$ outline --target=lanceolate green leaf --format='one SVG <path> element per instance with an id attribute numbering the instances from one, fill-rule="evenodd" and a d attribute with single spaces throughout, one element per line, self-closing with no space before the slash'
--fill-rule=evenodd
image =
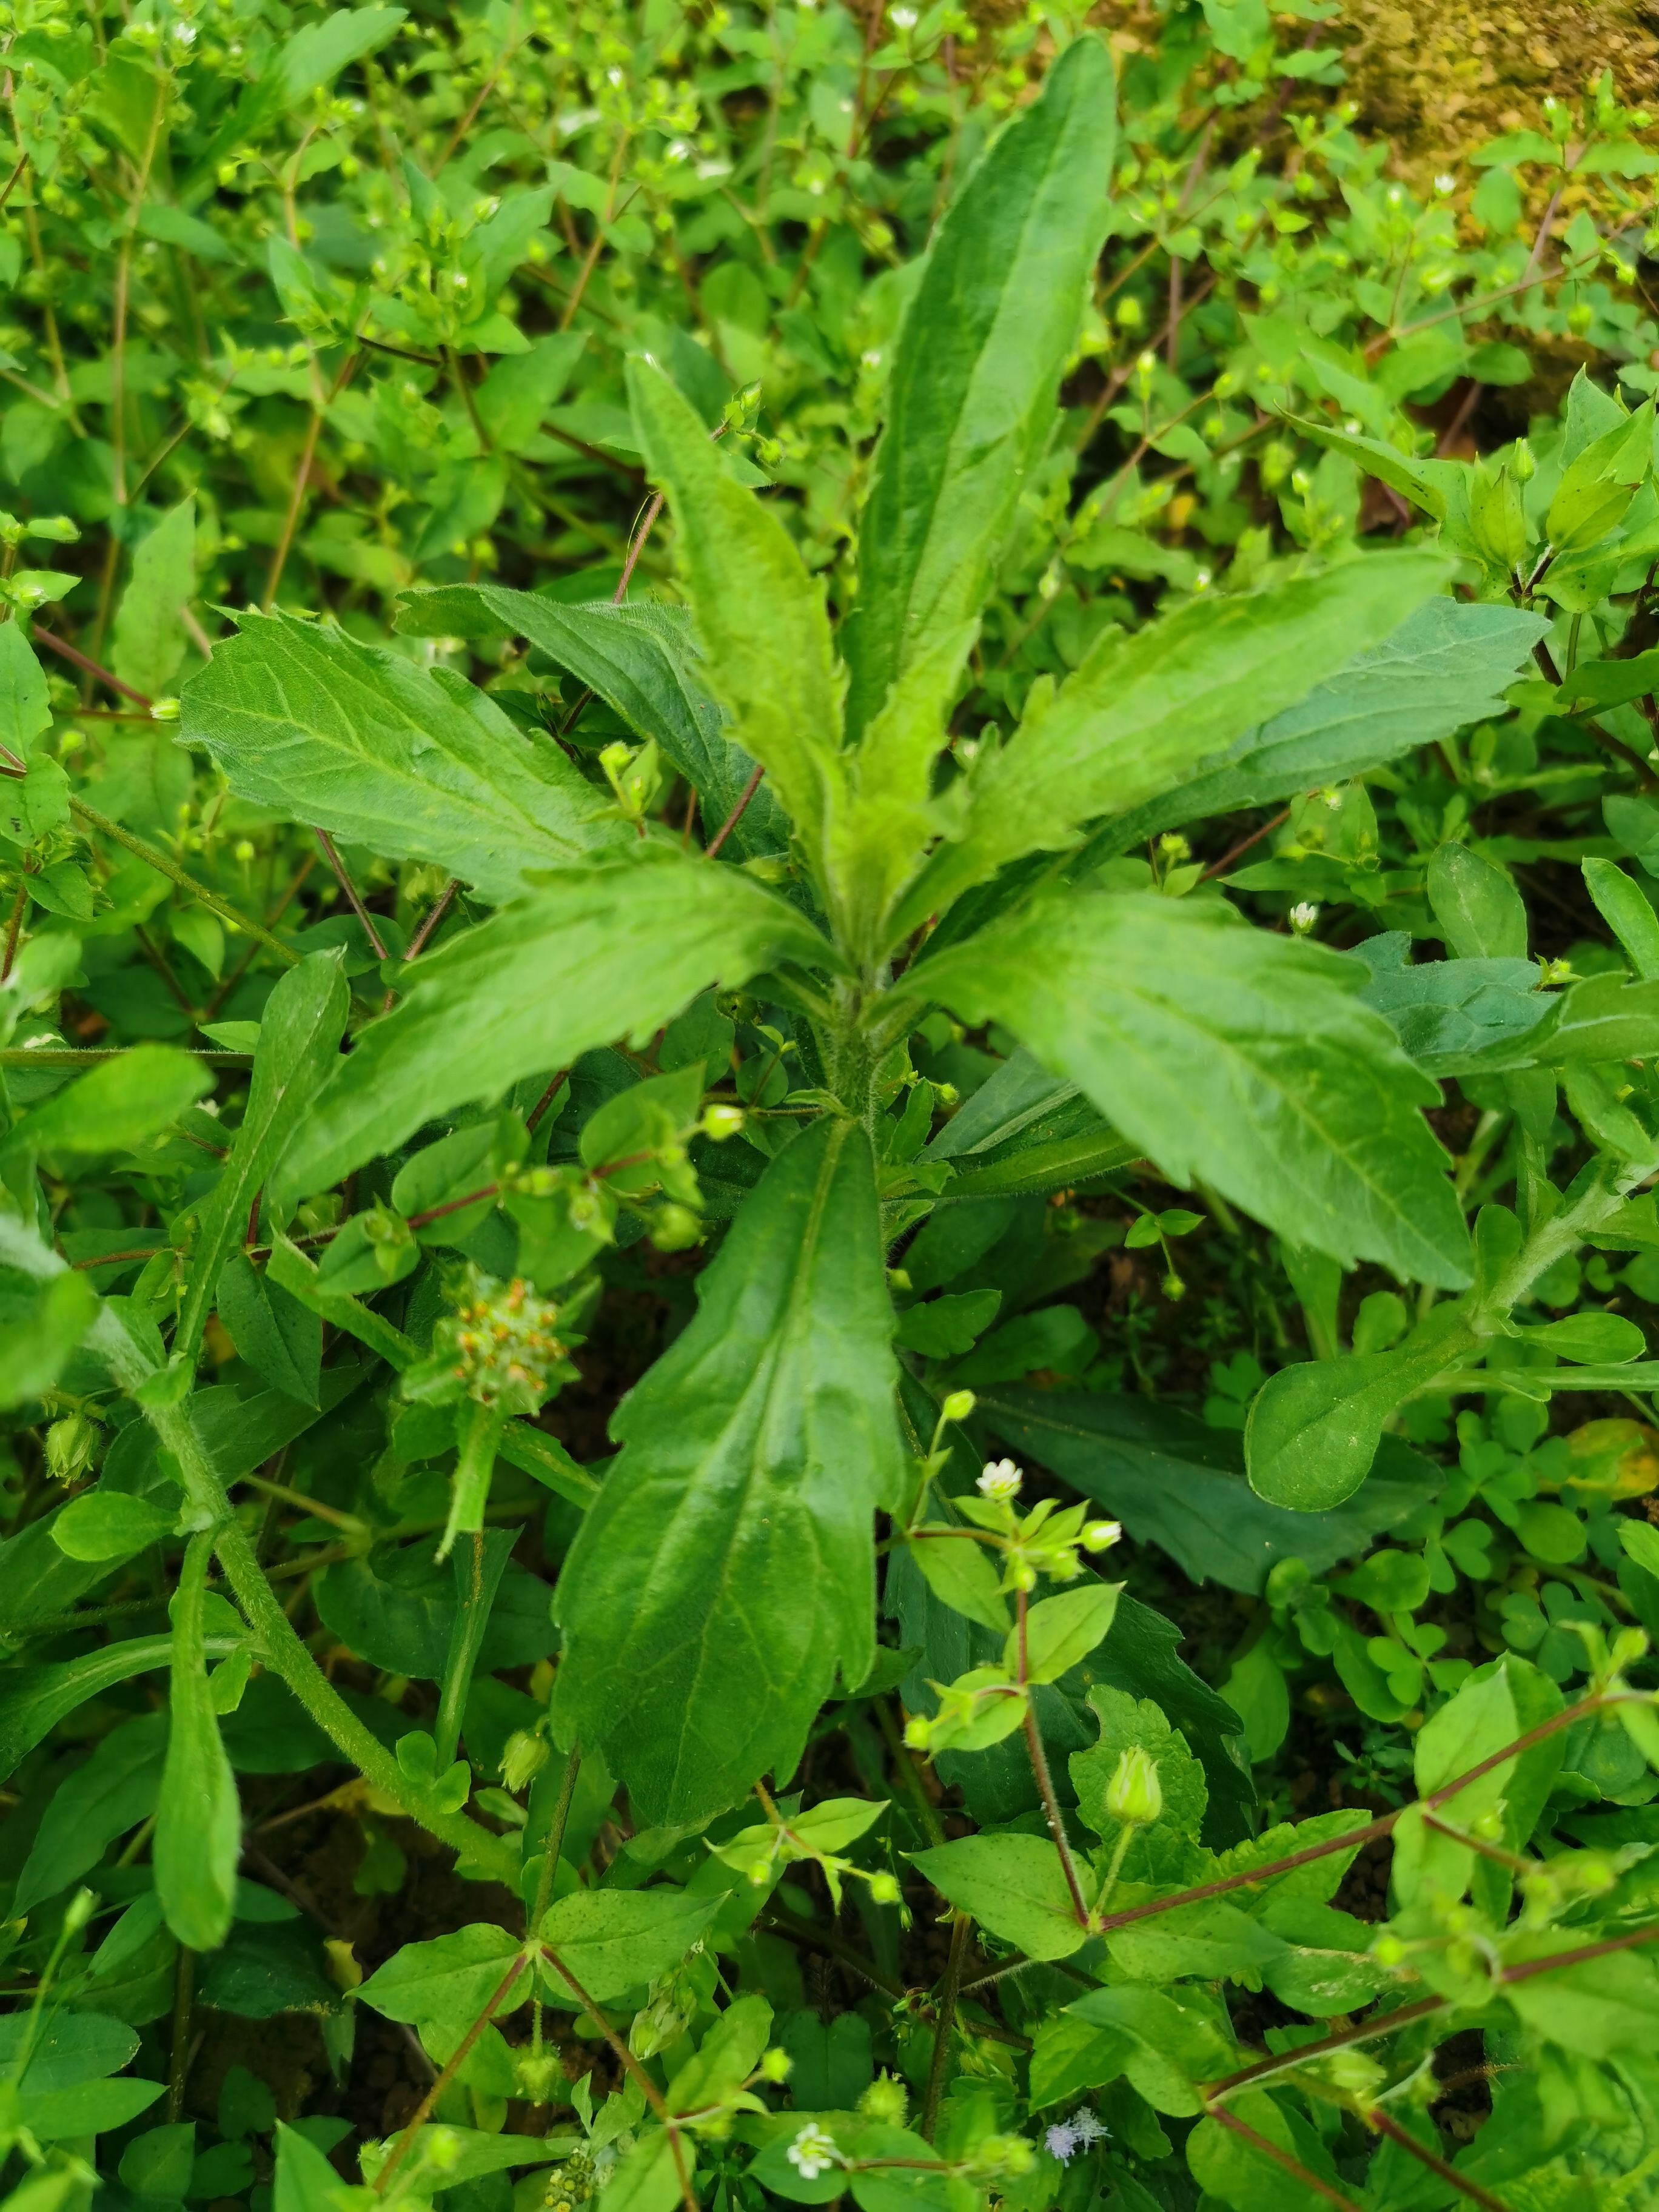
<path id="1" fill-rule="evenodd" d="M 174 1349 L 192 1352 L 198 1347 L 222 1270 L 246 1233 L 253 1200 L 291 1133 L 304 1117 L 336 1057 L 349 1008 L 349 993 L 338 957 L 318 953 L 281 977 L 264 1007 L 246 1109 L 221 1177 L 203 1203 L 188 1283 L 179 1315 Z"/>
<path id="2" fill-rule="evenodd" d="M 890 688 L 940 641 L 975 621 L 1024 482 L 1049 433 L 1054 392 L 1078 325 L 1084 288 L 1105 234 L 1115 131 L 1113 74 L 1109 50 L 1092 35 L 1076 40 L 1049 72 L 1039 100 L 1008 128 L 971 178 L 941 225 L 902 331 L 860 539 L 858 608 L 848 633 L 849 733 L 856 739 L 876 717 Z"/>
<path id="3" fill-rule="evenodd" d="M 19 1121 L 0 1142 L 0 1154 L 25 1152 L 88 1155 L 127 1150 L 161 1129 L 212 1085 L 211 1075 L 201 1062 L 167 1045 L 143 1044 L 90 1070 Z"/>
<path id="4" fill-rule="evenodd" d="M 400 654 L 360 644 L 337 629 L 284 617 L 245 616 L 240 635 L 223 642 L 183 690 L 182 738 L 206 749 L 237 794 L 388 857 L 420 859 L 440 865 L 496 902 L 521 891 L 525 869 L 556 867 L 633 836 L 555 744 L 536 744 L 482 693 L 465 687 L 465 697 Z"/>
<path id="5" fill-rule="evenodd" d="M 272 1200 L 283 1203 L 328 1185 L 373 1155 L 393 1148 L 421 1125 L 471 1101 L 497 1097 L 520 1077 L 566 1066 L 583 1052 L 623 1035 L 645 1041 L 709 984 L 736 985 L 776 960 L 823 961 L 830 945 L 795 908 L 735 869 L 648 848 L 636 862 L 560 875 L 551 884 L 428 956 L 413 971 L 409 994 L 392 1013 L 370 1029 L 324 1087 L 271 1176 Z"/>
<path id="6" fill-rule="evenodd" d="M 167 1924 L 179 1941 L 197 1951 L 217 1948 L 230 1930 L 241 1840 L 240 1809 L 236 1784 L 222 1745 L 208 1680 L 204 1643 L 205 1583 L 214 1543 L 211 1532 L 191 1538 L 172 1608 L 173 1621 L 167 1749 L 153 1848 L 156 1887 Z"/>
<path id="7" fill-rule="evenodd" d="M 809 576 L 781 520 L 731 477 L 693 408 L 655 365 L 636 357 L 628 362 L 629 390 L 636 430 L 651 477 L 666 495 L 676 526 L 676 546 L 702 644 L 708 653 L 711 686 L 735 718 L 734 738 L 767 769 L 821 878 L 824 834 L 842 779 L 840 688 L 821 585 Z"/>
<path id="8" fill-rule="evenodd" d="M 684 609 L 645 603 L 564 603 L 494 585 L 450 585 L 415 592 L 403 600 L 397 622 L 400 630 L 420 636 L 474 635 L 507 631 L 544 652 L 591 689 L 641 737 L 655 740 L 665 759 L 696 787 L 702 802 L 705 830 L 710 835 L 732 811 L 753 771 L 755 761 L 723 733 L 723 712 L 710 696 Z M 788 821 L 775 794 L 763 784 L 750 800 L 732 836 L 738 850 L 750 854 L 782 852 L 788 842 Z"/>
<path id="9" fill-rule="evenodd" d="M 1090 821 L 1134 809 L 1183 781 L 1264 719 L 1291 706 L 1364 647 L 1378 644 L 1441 587 L 1446 570 L 1439 556 L 1418 551 L 1382 554 L 1249 597 L 1192 603 L 1170 617 L 1132 634 L 1109 631 L 1052 698 L 1035 698 L 1020 727 L 1000 750 L 982 755 L 971 776 L 963 826 L 933 856 L 902 902 L 893 928 L 897 938 L 1027 853 L 1068 848 Z"/>
<path id="10" fill-rule="evenodd" d="M 643 1821 L 696 1820 L 739 1799 L 759 1775 L 791 1773 L 813 1717 L 837 1676 L 856 1685 L 868 1670 L 873 1649 L 873 1511 L 896 1503 L 903 1463 L 893 1403 L 890 1307 L 884 1284 L 871 1152 L 860 1127 L 826 1116 L 775 1159 L 700 1285 L 698 1314 L 617 1413 L 612 1429 L 625 1448 L 610 1470 L 561 1575 L 556 1600 L 566 1638 L 554 1702 L 556 1727 L 601 1748 Z"/>
<path id="11" fill-rule="evenodd" d="M 1170 827 L 1238 809 L 1274 804 L 1295 793 L 1344 781 L 1502 709 L 1502 690 L 1522 673 L 1534 644 L 1548 627 L 1540 617 L 1513 608 L 1431 598 L 1381 643 L 1364 650 L 1301 701 L 1248 732 L 1225 762 L 1114 822 L 1101 841 L 1115 850 L 1129 850 Z"/>
<path id="12" fill-rule="evenodd" d="M 1469 1279 L 1468 1237 L 1440 1150 L 1419 1109 L 1438 1103 L 1438 1090 L 1409 1066 L 1384 1022 L 1353 995 L 1366 971 L 1322 948 L 1245 928 L 1225 906 L 1146 895 L 1091 895 L 1047 901 L 920 966 L 908 981 L 970 1021 L 1000 1020 L 1048 1065 L 1075 1078 L 1106 1115 L 1182 1187 L 1206 1181 L 1285 1235 L 1346 1261 L 1374 1258 L 1416 1279 L 1458 1287 Z"/>

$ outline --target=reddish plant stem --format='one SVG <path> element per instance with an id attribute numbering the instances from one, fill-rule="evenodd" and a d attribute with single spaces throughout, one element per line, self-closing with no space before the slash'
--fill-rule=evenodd
<path id="1" fill-rule="evenodd" d="M 429 910 L 410 943 L 405 956 L 405 965 L 418 957 L 452 902 L 459 888 L 459 879 L 452 878 L 439 898 Z"/>
<path id="2" fill-rule="evenodd" d="M 1288 820 L 1290 809 L 1286 808 L 1241 840 L 1216 862 L 1206 869 L 1200 881 L 1207 881 L 1225 872 L 1241 855 Z"/>
<path id="3" fill-rule="evenodd" d="M 64 640 L 36 625 L 31 633 L 34 642 L 46 646 L 117 692 L 135 701 L 140 708 L 149 709 L 153 702 L 148 696 L 123 682 L 105 667 Z"/>
<path id="4" fill-rule="evenodd" d="M 1419 2142 L 1392 2117 L 1377 2108 L 1364 2114 L 1368 2124 L 1423 2163 L 1443 2182 L 1488 2212 L 1510 2212 L 1503 2201 L 1457 2172 L 1445 2160 Z"/>
<path id="5" fill-rule="evenodd" d="M 364 927 L 371 946 L 378 958 L 383 961 L 389 957 L 386 948 L 346 867 L 328 833 L 319 826 L 315 833 L 354 911 Z"/>
<path id="6" fill-rule="evenodd" d="M 402 2131 L 394 2148 L 375 2179 L 373 2192 L 382 2197 L 412 2145 L 416 2132 L 428 2118 L 443 2089 L 455 2076 L 526 1966 L 526 1954 L 520 1951 L 511 1961 L 507 1972 L 426 2094 Z"/>
<path id="7" fill-rule="evenodd" d="M 1218 2109 L 1209 2115 L 1218 2124 L 1241 2136 L 1260 2153 L 1273 2160 L 1304 2186 L 1343 2212 L 1361 2212 L 1361 2209 L 1352 2198 L 1312 2173 L 1293 2157 L 1230 2112 Z"/>
<path id="8" fill-rule="evenodd" d="M 526 1129 L 532 1132 L 568 1079 L 569 1069 L 560 1070 L 551 1081 L 527 1118 Z"/>
<path id="9" fill-rule="evenodd" d="M 1025 1693 L 1024 1730 L 1029 1756 L 1072 1899 L 1075 1917 L 1080 1927 L 1091 1924 L 1089 1907 L 1065 1830 L 1028 1681 L 1028 1597 L 1025 1590 L 1017 1592 L 1017 1625 L 1019 1683 Z"/>
<path id="10" fill-rule="evenodd" d="M 665 494 L 659 490 L 653 497 L 646 509 L 641 525 L 629 548 L 623 572 L 614 592 L 612 604 L 620 605 L 623 602 L 638 559 L 665 503 Z"/>
<path id="11" fill-rule="evenodd" d="M 711 860 L 716 857 L 721 848 L 738 824 L 751 800 L 765 772 L 764 764 L 757 763 L 734 807 L 706 849 L 704 858 Z"/>
<path id="12" fill-rule="evenodd" d="M 684 2203 L 689 2212 L 699 2211 L 684 2162 L 679 2135 L 660 2091 L 556 1951 L 544 1945 L 541 1954 L 566 1983 L 599 2027 L 615 2055 L 639 2085 L 650 2107 L 668 2131 Z"/>

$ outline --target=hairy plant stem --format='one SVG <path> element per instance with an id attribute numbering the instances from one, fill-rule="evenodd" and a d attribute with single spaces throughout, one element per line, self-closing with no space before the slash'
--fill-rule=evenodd
<path id="1" fill-rule="evenodd" d="M 506 1974 L 423 2096 L 375 2179 L 373 2190 L 376 2195 L 384 2195 L 396 2172 L 411 2148 L 416 2134 L 431 2112 L 442 2093 L 460 2069 L 496 2011 L 503 2004 L 528 1960 L 522 1951 L 512 1960 Z"/>
<path id="2" fill-rule="evenodd" d="M 1091 1913 L 1078 1868 L 1065 1829 L 1036 1714 L 1034 1699 L 1027 1677 L 1028 1594 L 1023 1589 L 1017 1592 L 1018 1680 L 1026 1693 L 1024 1729 L 1028 1753 L 1079 1926 L 1091 1926 Z"/>
<path id="3" fill-rule="evenodd" d="M 552 1889 L 581 1763 L 580 1743 L 574 1741 L 567 1762 L 558 1802 L 543 1843 L 543 1863 L 527 1923 L 527 1932 L 532 1938 L 538 1936 L 550 1901 Z M 543 2007 L 538 1989 L 532 2001 L 532 2048 L 539 2054 L 543 2045 Z"/>
<path id="4" fill-rule="evenodd" d="M 951 1943 L 935 2019 L 934 2042 L 919 2132 L 931 2144 L 936 2130 L 958 1996 L 972 1929 L 971 1916 L 959 1911 L 954 1915 Z"/>
<path id="5" fill-rule="evenodd" d="M 1457 2172 L 1450 2164 L 1418 2141 L 1390 2115 L 1376 2107 L 1362 2115 L 1369 2125 L 1391 2140 L 1436 2174 L 1437 2178 L 1487 2212 L 1510 2212 L 1510 2208 L 1500 2199 Z"/>
<path id="6" fill-rule="evenodd" d="M 1218 2110 L 1209 2115 L 1217 2124 L 1248 2142 L 1255 2149 L 1274 2162 L 1305 2188 L 1342 2212 L 1363 2212 L 1354 2199 L 1318 2178 L 1292 2156 L 1230 2112 Z"/>
<path id="7" fill-rule="evenodd" d="M 100 835 L 109 837 L 179 886 L 236 931 L 252 938 L 289 965 L 298 965 L 302 956 L 273 935 L 264 925 L 245 915 L 226 900 L 195 879 L 167 855 L 143 841 L 87 804 L 78 794 L 71 794 L 69 802 L 72 811 Z"/>

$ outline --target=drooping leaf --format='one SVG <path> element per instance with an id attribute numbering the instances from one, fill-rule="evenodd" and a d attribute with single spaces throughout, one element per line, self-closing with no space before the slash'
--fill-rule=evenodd
<path id="1" fill-rule="evenodd" d="M 14 1407 L 54 1384 L 97 1315 L 99 1303 L 87 1271 L 65 1271 L 34 1286 L 27 1310 L 13 1310 L 8 1316 L 0 1343 L 0 1406 Z"/>
<path id="2" fill-rule="evenodd" d="M 822 877 L 824 830 L 842 781 L 839 690 L 821 585 L 809 576 L 781 520 L 736 483 L 714 451 L 695 410 L 659 369 L 636 356 L 628 362 L 628 386 L 635 428 L 652 479 L 665 493 L 676 526 L 676 547 L 708 665 L 710 686 L 735 717 L 733 738 L 755 760 L 763 764 Z"/>
<path id="3" fill-rule="evenodd" d="M 554 1699 L 557 1727 L 601 1747 L 645 1820 L 696 1820 L 738 1800 L 758 1775 L 791 1773 L 812 1718 L 839 1672 L 850 1686 L 867 1674 L 873 1651 L 873 1510 L 896 1498 L 902 1461 L 892 1405 L 891 1310 L 883 1280 L 871 1152 L 860 1129 L 825 1116 L 776 1157 L 699 1286 L 698 1313 L 619 1409 L 611 1425 L 624 1451 L 611 1465 L 561 1576 L 556 1601 L 566 1638 Z"/>
<path id="4" fill-rule="evenodd" d="M 182 694 L 181 737 L 206 750 L 237 794 L 390 858 L 422 859 L 446 868 L 496 902 L 522 891 L 526 868 L 556 868 L 631 840 L 632 834 L 555 744 L 533 743 L 481 691 L 453 689 L 400 654 L 358 643 L 339 630 L 284 616 L 243 616 L 241 635 L 219 644 L 210 664 L 190 679 Z"/>
<path id="5" fill-rule="evenodd" d="M 213 1545 L 210 1534 L 191 1538 L 172 1608 L 173 1625 L 167 1749 L 152 1852 L 156 1887 L 167 1925 L 180 1942 L 197 1952 L 216 1949 L 229 1932 L 234 1909 L 236 1874 L 241 1850 L 241 1814 L 236 1783 L 222 1745 L 208 1676 L 204 1634 L 206 1577 Z"/>
<path id="6" fill-rule="evenodd" d="M 1091 820 L 1137 808 L 1185 780 L 1267 717 L 1291 707 L 1366 647 L 1378 646 L 1442 586 L 1444 564 L 1432 554 L 1385 554 L 1253 595 L 1194 604 L 1132 634 L 1108 630 L 1059 690 L 1029 705 L 1024 722 L 1000 750 L 982 754 L 971 774 L 963 826 L 932 858 L 902 902 L 892 928 L 895 939 L 1027 853 L 1068 849 Z"/>
<path id="7" fill-rule="evenodd" d="M 735 808 L 756 764 L 751 757 L 723 733 L 721 709 L 714 702 L 682 611 L 647 603 L 559 603 L 538 594 L 484 584 L 435 586 L 407 595 L 398 609 L 398 629 L 416 635 L 469 635 L 506 629 L 544 652 L 591 689 L 642 738 L 655 740 L 665 759 L 695 787 L 702 800 L 705 832 L 711 835 Z M 788 843 L 788 821 L 769 785 L 761 785 L 732 834 L 738 849 L 746 854 L 781 852 Z"/>
<path id="8" fill-rule="evenodd" d="M 498 1097 L 520 1077 L 569 1064 L 584 1052 L 623 1036 L 644 1042 L 713 981 L 732 987 L 775 960 L 823 961 L 828 944 L 795 908 L 736 870 L 647 848 L 639 863 L 560 875 L 555 883 L 428 955 L 412 970 L 409 991 L 396 1010 L 369 1030 L 319 1093 L 270 1176 L 273 1203 L 283 1204 L 330 1184 L 373 1155 L 395 1148 L 417 1127 L 466 1103 Z M 550 995 L 549 977 L 556 973 L 561 987 Z"/>
<path id="9" fill-rule="evenodd" d="M 1119 1130 L 1141 1146 L 1178 1187 L 1201 1178 L 1288 1237 L 1344 1261 L 1375 1258 L 1419 1280 L 1459 1286 L 1468 1280 L 1468 1234 L 1438 1148 L 1419 1110 L 1439 1095 L 1406 1060 L 1384 1023 L 1353 995 L 1364 969 L 1309 945 L 1231 925 L 1227 908 L 1136 893 L 1048 900 L 918 966 L 908 979 L 969 1020 L 1000 1020 L 1047 1063 L 1074 1077 Z"/>
<path id="10" fill-rule="evenodd" d="M 252 1203 L 290 1134 L 303 1119 L 337 1057 L 349 1004 L 349 990 L 338 957 L 319 952 L 281 976 L 264 1009 L 246 1109 L 220 1178 L 202 1204 L 190 1275 L 179 1314 L 174 1347 L 181 1352 L 196 1350 L 226 1261 L 246 1236 Z"/>

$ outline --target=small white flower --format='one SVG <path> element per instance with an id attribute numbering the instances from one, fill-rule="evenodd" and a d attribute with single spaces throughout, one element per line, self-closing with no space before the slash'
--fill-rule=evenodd
<path id="1" fill-rule="evenodd" d="M 1436 191 L 1443 195 L 1449 195 L 1455 190 L 1455 179 L 1453 175 L 1448 173 L 1442 173 L 1434 179 Z"/>
<path id="2" fill-rule="evenodd" d="M 907 31 L 914 27 L 918 19 L 916 9 L 908 7 L 898 6 L 890 9 L 890 20 L 897 28 Z"/>
<path id="3" fill-rule="evenodd" d="M 1068 2123 L 1058 2123 L 1049 2126 L 1045 2132 L 1044 2145 L 1049 2154 L 1063 2165 L 1067 2163 L 1080 2145 L 1077 2130 Z"/>
<path id="4" fill-rule="evenodd" d="M 787 2160 L 797 2168 L 805 2181 L 815 2180 L 820 2173 L 842 2163 L 842 2154 L 831 2136 L 814 2122 L 807 2122 L 786 2152 Z"/>
<path id="5" fill-rule="evenodd" d="M 1108 2137 L 1110 2132 L 1091 2111 L 1082 2109 L 1073 2115 L 1070 2124 L 1080 2145 L 1086 2147 L 1099 2140 Z"/>
<path id="6" fill-rule="evenodd" d="M 982 1496 L 995 1501 L 1007 1501 L 1018 1495 L 1023 1483 L 1023 1471 L 1008 1458 L 997 1462 L 986 1463 L 975 1486 Z"/>
<path id="7" fill-rule="evenodd" d="M 1304 935 L 1311 930 L 1318 918 L 1319 908 L 1313 902 L 1303 901 L 1293 906 L 1290 911 L 1289 918 L 1293 933 L 1297 935 Z"/>

